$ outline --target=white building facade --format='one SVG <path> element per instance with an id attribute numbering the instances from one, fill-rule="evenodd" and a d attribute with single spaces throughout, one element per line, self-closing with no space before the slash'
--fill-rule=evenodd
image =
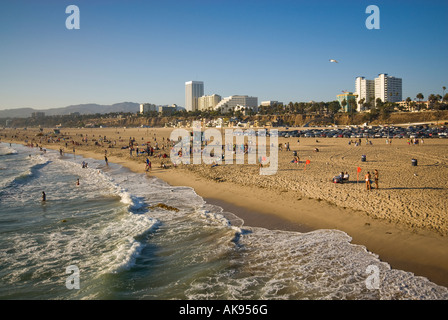
<path id="1" fill-rule="evenodd" d="M 185 107 L 186 111 L 197 111 L 198 109 L 198 98 L 202 96 L 204 96 L 204 83 L 201 81 L 189 81 L 185 83 Z"/>
<path id="2" fill-rule="evenodd" d="M 391 77 L 386 74 L 379 74 L 377 78 L 375 78 L 375 101 L 380 98 L 382 102 L 397 102 L 402 101 L 402 78 Z"/>
<path id="3" fill-rule="evenodd" d="M 260 105 L 262 106 L 271 107 L 273 106 L 282 104 L 283 106 L 283 102 L 275 101 L 262 101 Z"/>
<path id="4" fill-rule="evenodd" d="M 154 104 L 146 103 L 142 103 L 144 104 L 140 104 L 140 112 L 141 114 L 153 111 L 155 111 L 157 112 L 158 110 L 157 106 Z"/>
<path id="5" fill-rule="evenodd" d="M 202 111 L 205 110 L 214 109 L 217 104 L 222 100 L 222 97 L 220 95 L 215 94 L 211 95 L 198 97 L 198 110 Z"/>
<path id="6" fill-rule="evenodd" d="M 223 99 L 215 106 L 215 110 L 216 110 L 220 109 L 221 113 L 226 113 L 232 110 L 235 110 L 245 108 L 245 109 L 249 108 L 255 111 L 259 110 L 258 109 L 258 98 L 256 97 L 250 97 L 246 95 L 245 96 L 239 95 L 235 95 Z"/>
<path id="7" fill-rule="evenodd" d="M 359 101 L 363 98 L 365 103 L 370 102 L 372 106 L 374 105 L 375 95 L 375 80 L 369 80 L 364 77 L 357 77 L 355 81 L 355 95 L 358 97 L 356 98 L 357 104 L 357 112 L 364 111 L 359 103 Z"/>

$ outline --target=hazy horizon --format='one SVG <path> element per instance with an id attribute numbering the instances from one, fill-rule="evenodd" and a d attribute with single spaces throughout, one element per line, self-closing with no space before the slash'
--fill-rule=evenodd
<path id="1" fill-rule="evenodd" d="M 440 0 L 428 1 L 339 1 L 322 1 L 310 3 L 306 1 L 229 0 L 224 2 L 200 0 L 184 1 L 95 1 L 57 2 L 48 0 L 38 2 L 18 0 L 4 3 L 0 15 L 0 38 L 2 42 L 0 65 L 0 110 L 21 108 L 50 109 L 82 104 L 109 105 L 122 102 L 151 103 L 159 105 L 176 104 L 184 107 L 185 81 L 196 80 L 204 82 L 204 94 L 257 96 L 259 101 L 274 100 L 284 102 L 333 101 L 342 90 L 355 91 L 355 77 L 360 76 L 373 79 L 382 72 L 403 79 L 403 100 L 420 92 L 427 98 L 430 93 L 442 94 L 442 87 L 448 85 L 448 65 L 446 59 L 448 30 L 444 15 L 448 10 L 448 2 Z M 380 30 L 366 29 L 367 6 L 373 4 L 380 8 Z M 68 30 L 65 24 L 70 14 L 65 13 L 66 6 L 76 4 L 80 11 L 80 29 Z M 336 59 L 340 63 L 331 63 L 328 59 Z"/>

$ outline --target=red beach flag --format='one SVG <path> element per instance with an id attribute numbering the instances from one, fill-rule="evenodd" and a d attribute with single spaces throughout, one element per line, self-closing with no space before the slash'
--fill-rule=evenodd
<path id="1" fill-rule="evenodd" d="M 305 163 L 305 167 L 304 170 L 306 170 L 306 165 L 309 164 L 310 164 L 310 160 L 307 159 Z"/>
<path id="2" fill-rule="evenodd" d="M 361 172 L 361 168 L 359 166 L 357 169 L 357 183 L 359 180 L 359 173 Z"/>

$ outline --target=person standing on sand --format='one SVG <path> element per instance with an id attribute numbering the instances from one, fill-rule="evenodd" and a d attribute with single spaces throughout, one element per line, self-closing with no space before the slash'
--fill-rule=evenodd
<path id="1" fill-rule="evenodd" d="M 365 174 L 366 186 L 366 190 L 371 190 L 371 184 L 370 182 L 371 176 L 370 172 L 367 172 L 366 176 Z"/>
<path id="2" fill-rule="evenodd" d="M 379 189 L 378 182 L 379 178 L 379 174 L 377 169 L 375 169 L 374 172 L 374 177 L 375 185 L 376 189 Z"/>
<path id="3" fill-rule="evenodd" d="M 105 162 L 108 167 L 108 159 L 106 155 L 105 156 Z"/>

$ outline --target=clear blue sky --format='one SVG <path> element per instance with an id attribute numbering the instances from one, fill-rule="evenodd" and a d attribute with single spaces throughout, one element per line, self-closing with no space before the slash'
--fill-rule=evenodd
<path id="1" fill-rule="evenodd" d="M 430 93 L 442 94 L 442 86 L 448 87 L 448 1 L 378 0 L 329 1 L 271 0 L 184 0 L 100 1 L 60 0 L 46 1 L 0 0 L 0 109 L 27 107 L 42 109 L 85 103 L 111 104 L 125 101 L 184 105 L 184 82 L 191 80 L 205 81 L 205 94 L 218 94 L 224 97 L 237 94 L 257 96 L 259 100 L 298 101 L 331 101 L 343 90 L 353 91 L 355 76 L 363 76 L 373 80 L 380 72 L 403 78 L 403 98 L 414 97 L 421 91 L 426 98 Z M 65 9 L 72 3 L 80 8 L 80 30 L 68 30 L 65 25 L 66 17 Z M 380 30 L 369 30 L 365 27 L 366 7 L 373 4 L 380 8 Z M 339 64 L 330 63 L 329 59 L 339 59 Z"/>

